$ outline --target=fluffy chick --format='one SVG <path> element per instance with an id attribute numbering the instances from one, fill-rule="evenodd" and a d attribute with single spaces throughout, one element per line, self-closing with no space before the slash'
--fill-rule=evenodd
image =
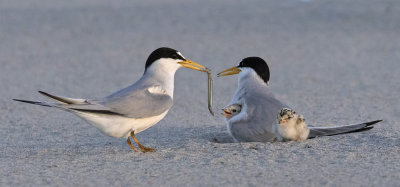
<path id="1" fill-rule="evenodd" d="M 282 108 L 278 116 L 277 122 L 278 120 L 277 128 L 278 140 L 283 141 L 301 141 L 307 139 L 307 138 L 309 134 L 309 130 L 305 121 L 304 117 L 301 115 L 296 114 L 294 110 L 286 108 Z"/>
<path id="2" fill-rule="evenodd" d="M 237 104 L 233 104 L 231 105 L 230 105 L 222 109 L 223 113 L 222 111 L 221 115 L 226 116 L 224 117 L 228 120 L 234 116 L 240 113 L 242 107 L 240 106 L 242 105 Z"/>

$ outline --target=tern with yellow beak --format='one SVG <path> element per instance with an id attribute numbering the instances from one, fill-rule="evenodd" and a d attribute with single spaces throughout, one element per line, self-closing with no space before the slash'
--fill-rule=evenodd
<path id="1" fill-rule="evenodd" d="M 242 60 L 239 65 L 220 72 L 217 76 L 224 76 L 238 74 L 238 86 L 235 94 L 232 100 L 228 105 L 238 105 L 242 107 L 239 113 L 226 120 L 228 129 L 232 137 L 239 142 L 270 142 L 277 141 L 278 135 L 276 129 L 276 117 L 282 108 L 288 108 L 288 106 L 273 96 L 268 87 L 270 76 L 269 68 L 266 62 L 262 59 L 258 57 L 249 57 Z M 328 136 L 363 131 L 371 129 L 373 124 L 380 122 L 381 120 L 352 125 L 329 127 L 313 127 L 309 126 L 309 133 L 307 138 L 314 138 L 318 136 Z"/>
<path id="2" fill-rule="evenodd" d="M 40 91 L 41 94 L 57 101 L 57 103 L 48 103 L 31 101 L 14 99 L 14 100 L 27 103 L 56 108 L 70 112 L 80 117 L 98 129 L 106 135 L 118 138 L 126 138 L 127 143 L 135 152 L 137 151 L 131 143 L 130 136 L 136 142 L 141 152 L 153 152 L 154 149 L 143 146 L 134 135 L 143 131 L 159 122 L 167 113 L 173 104 L 174 80 L 175 73 L 180 67 L 184 67 L 199 71 L 206 72 L 207 68 L 183 57 L 181 53 L 176 50 L 166 47 L 162 47 L 152 52 L 146 61 L 144 74 L 137 82 L 102 99 L 78 99 L 56 96 Z"/>

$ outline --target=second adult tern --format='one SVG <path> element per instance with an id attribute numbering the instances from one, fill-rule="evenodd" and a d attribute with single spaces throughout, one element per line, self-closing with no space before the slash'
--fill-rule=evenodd
<path id="1" fill-rule="evenodd" d="M 268 65 L 262 58 L 256 57 L 249 57 L 242 60 L 239 65 L 225 70 L 219 73 L 218 76 L 224 76 L 238 74 L 238 86 L 233 98 L 228 105 L 232 105 L 236 104 L 241 106 L 241 112 L 226 120 L 228 130 L 234 139 L 240 142 L 270 142 L 277 141 L 277 135 L 275 130 L 276 118 L 277 114 L 284 108 L 289 108 L 286 104 L 274 97 L 268 86 L 270 77 L 270 73 Z M 310 131 L 307 138 L 314 138 L 320 136 L 328 136 L 355 132 L 367 130 L 373 128 L 373 124 L 380 122 L 382 120 L 378 120 L 369 122 L 351 125 L 328 127 L 314 127 L 308 126 Z"/>

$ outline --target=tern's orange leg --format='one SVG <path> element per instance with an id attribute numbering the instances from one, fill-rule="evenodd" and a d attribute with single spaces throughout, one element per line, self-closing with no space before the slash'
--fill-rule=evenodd
<path id="1" fill-rule="evenodd" d="M 131 143 L 131 141 L 129 137 L 127 139 L 127 144 L 132 148 L 134 152 L 138 152 L 137 151 L 133 146 Z"/>
<path id="2" fill-rule="evenodd" d="M 134 133 L 134 131 L 131 132 L 131 137 L 133 138 L 138 145 L 138 147 L 143 153 L 148 152 L 154 152 L 155 150 L 155 149 L 147 147 L 142 145 L 135 136 Z"/>

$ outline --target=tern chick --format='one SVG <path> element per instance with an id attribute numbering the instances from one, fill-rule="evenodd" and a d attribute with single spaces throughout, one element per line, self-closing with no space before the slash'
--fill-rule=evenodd
<path id="1" fill-rule="evenodd" d="M 278 141 L 301 141 L 307 139 L 307 138 L 309 134 L 309 130 L 305 121 L 304 117 L 301 115 L 295 114 L 297 113 L 293 110 L 288 108 L 282 108 L 278 115 L 277 122 L 277 129 Z"/>
<path id="2" fill-rule="evenodd" d="M 222 111 L 221 115 L 226 116 L 224 117 L 228 120 L 232 118 L 234 116 L 240 113 L 241 111 L 241 107 L 242 109 L 241 105 L 237 104 L 233 104 L 231 105 L 230 105 L 222 109 L 223 113 Z"/>

